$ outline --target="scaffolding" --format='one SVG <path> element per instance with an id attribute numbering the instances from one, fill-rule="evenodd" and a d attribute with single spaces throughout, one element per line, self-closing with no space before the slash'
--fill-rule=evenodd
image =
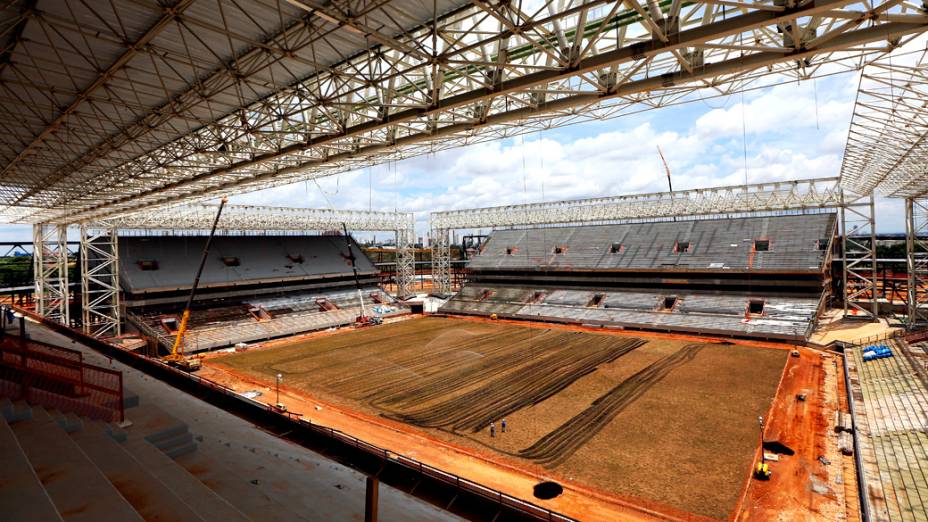
<path id="1" fill-rule="evenodd" d="M 67 226 L 63 225 L 35 224 L 33 228 L 33 257 L 35 280 L 35 294 L 36 310 L 40 315 L 65 325 L 70 325 L 70 298 L 68 272 Z"/>
<path id="2" fill-rule="evenodd" d="M 870 62 L 862 71 L 853 117 L 848 137 L 841 173 L 841 184 L 847 195 L 878 193 L 886 197 L 904 199 L 906 211 L 906 253 L 908 273 L 908 289 L 905 306 L 905 324 L 910 328 L 924 326 L 928 307 L 928 294 L 924 290 L 926 274 L 925 243 L 919 237 L 926 229 L 925 198 L 928 193 L 928 109 L 924 101 L 928 98 L 928 53 L 921 41 L 920 46 L 909 46 Z M 868 257 L 875 256 L 873 241 L 874 207 L 871 195 L 869 200 L 849 197 L 846 213 L 851 224 L 848 236 L 846 277 L 855 297 L 861 302 L 873 299 L 874 304 L 866 309 L 870 313 L 876 313 L 875 284 L 868 275 L 874 271 Z"/>
<path id="3" fill-rule="evenodd" d="M 928 241 L 924 240 L 928 232 L 928 199 L 906 198 L 906 250 L 908 285 L 906 308 L 906 326 L 911 329 L 928 325 L 928 276 Z"/>
<path id="4" fill-rule="evenodd" d="M 877 275 L 876 236 L 874 205 L 874 197 L 872 192 L 861 195 L 842 189 L 841 219 L 842 233 L 842 283 L 845 293 L 843 308 L 845 317 L 859 317 L 869 319 L 876 319 L 880 312 L 876 281 Z"/>
<path id="5" fill-rule="evenodd" d="M 450 234 L 452 230 L 471 229 L 488 229 L 506 227 L 527 227 L 566 224 L 594 224 L 689 219 L 716 216 L 729 216 L 816 211 L 841 208 L 843 200 L 838 178 L 832 177 L 679 191 L 537 203 L 431 213 L 431 228 L 433 267 L 433 280 L 438 293 L 447 294 L 451 293 L 450 252 Z"/>
<path id="6" fill-rule="evenodd" d="M 84 332 L 95 337 L 119 336 L 122 332 L 120 301 L 118 235 L 116 229 L 109 227 L 90 228 L 85 225 L 80 227 L 80 260 L 82 319 L 82 328 Z"/>

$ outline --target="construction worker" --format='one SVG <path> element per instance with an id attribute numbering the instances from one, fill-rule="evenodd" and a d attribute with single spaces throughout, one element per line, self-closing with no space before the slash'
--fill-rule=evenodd
<path id="1" fill-rule="evenodd" d="M 495 426 L 493 422 L 490 422 L 489 427 L 490 438 L 495 438 Z"/>
<path id="2" fill-rule="evenodd" d="M 507 428 L 507 424 L 505 419 L 504 417 L 501 421 L 501 433 L 505 433 Z"/>

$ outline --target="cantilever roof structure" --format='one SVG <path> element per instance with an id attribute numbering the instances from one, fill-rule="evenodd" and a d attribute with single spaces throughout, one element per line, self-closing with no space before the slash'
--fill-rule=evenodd
<path id="1" fill-rule="evenodd" d="M 922 197 L 928 194 L 928 49 L 923 48 L 887 55 L 869 64 L 863 71 L 841 172 L 843 185 L 859 193 L 866 193 L 874 189 L 890 197 Z"/>
<path id="2" fill-rule="evenodd" d="M 411 213 L 378 211 L 314 209 L 247 205 L 225 205 L 217 225 L 217 231 L 317 231 L 340 230 L 344 226 L 353 231 L 407 231 L 412 234 L 415 216 Z M 210 230 L 216 216 L 217 206 L 213 205 L 196 204 L 178 206 L 117 216 L 98 223 L 90 223 L 91 227 L 111 228 L 123 230 Z"/>
<path id="3" fill-rule="evenodd" d="M 298 181 L 448 148 L 591 119 L 606 118 L 749 88 L 847 70 L 927 29 L 928 19 L 920 7 L 901 0 L 765 0 L 746 2 L 659 0 L 534 0 L 521 2 L 380 0 L 318 2 L 314 0 L 209 0 L 74 2 L 59 0 L 11 0 L 0 10 L 0 215 L 27 223 L 69 223 L 92 221 L 134 211 Z"/>

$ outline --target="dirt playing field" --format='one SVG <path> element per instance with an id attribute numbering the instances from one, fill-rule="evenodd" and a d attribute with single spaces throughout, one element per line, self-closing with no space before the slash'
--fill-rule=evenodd
<path id="1" fill-rule="evenodd" d="M 718 519 L 727 519 L 739 499 L 758 443 L 757 416 L 767 414 L 789 352 L 781 349 L 583 332 L 441 318 L 423 318 L 209 359 L 207 363 L 272 385 L 278 372 L 289 390 L 298 389 L 327 402 L 412 425 L 437 438 L 483 451 L 511 465 L 532 469 L 607 492 Z M 489 423 L 494 423 L 495 437 L 490 436 Z"/>

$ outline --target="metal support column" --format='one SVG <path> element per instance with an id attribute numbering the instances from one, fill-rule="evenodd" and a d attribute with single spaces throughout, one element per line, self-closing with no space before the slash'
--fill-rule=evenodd
<path id="1" fill-rule="evenodd" d="M 406 222 L 396 229 L 396 239 L 397 251 L 396 266 L 397 296 L 400 298 L 406 298 L 414 294 L 415 268 L 414 244 L 415 240 L 414 218 L 412 214 L 409 214 Z"/>
<path id="2" fill-rule="evenodd" d="M 35 292 L 36 310 L 40 315 L 66 325 L 70 324 L 69 308 L 68 254 L 67 245 L 67 225 L 35 224 L 33 228 L 33 256 L 35 280 Z"/>
<path id="3" fill-rule="evenodd" d="M 433 287 L 438 294 L 447 295 L 451 294 L 451 278 L 450 261 L 451 255 L 449 239 L 450 229 L 433 229 L 431 235 L 432 275 L 433 283 Z"/>
<path id="4" fill-rule="evenodd" d="M 920 200 L 908 197 L 905 201 L 906 213 L 906 234 L 907 282 L 906 327 L 910 329 L 928 324 L 928 286 L 928 243 L 923 239 L 928 233 L 928 200 Z"/>
<path id="5" fill-rule="evenodd" d="M 377 478 L 368 476 L 366 479 L 365 506 L 365 522 L 377 522 L 378 518 L 379 488 L 379 481 Z"/>
<path id="6" fill-rule="evenodd" d="M 844 305 L 844 315 L 872 319 L 877 319 L 879 307 L 876 279 L 877 278 L 874 197 L 872 192 L 861 195 L 842 189 L 841 222 L 842 232 L 843 270 L 842 279 L 845 292 Z"/>
<path id="7" fill-rule="evenodd" d="M 80 234 L 82 307 L 82 323 L 84 332 L 96 337 L 121 335 L 121 321 L 119 289 L 118 237 L 115 229 L 104 227 L 92 229 L 82 224 Z"/>

